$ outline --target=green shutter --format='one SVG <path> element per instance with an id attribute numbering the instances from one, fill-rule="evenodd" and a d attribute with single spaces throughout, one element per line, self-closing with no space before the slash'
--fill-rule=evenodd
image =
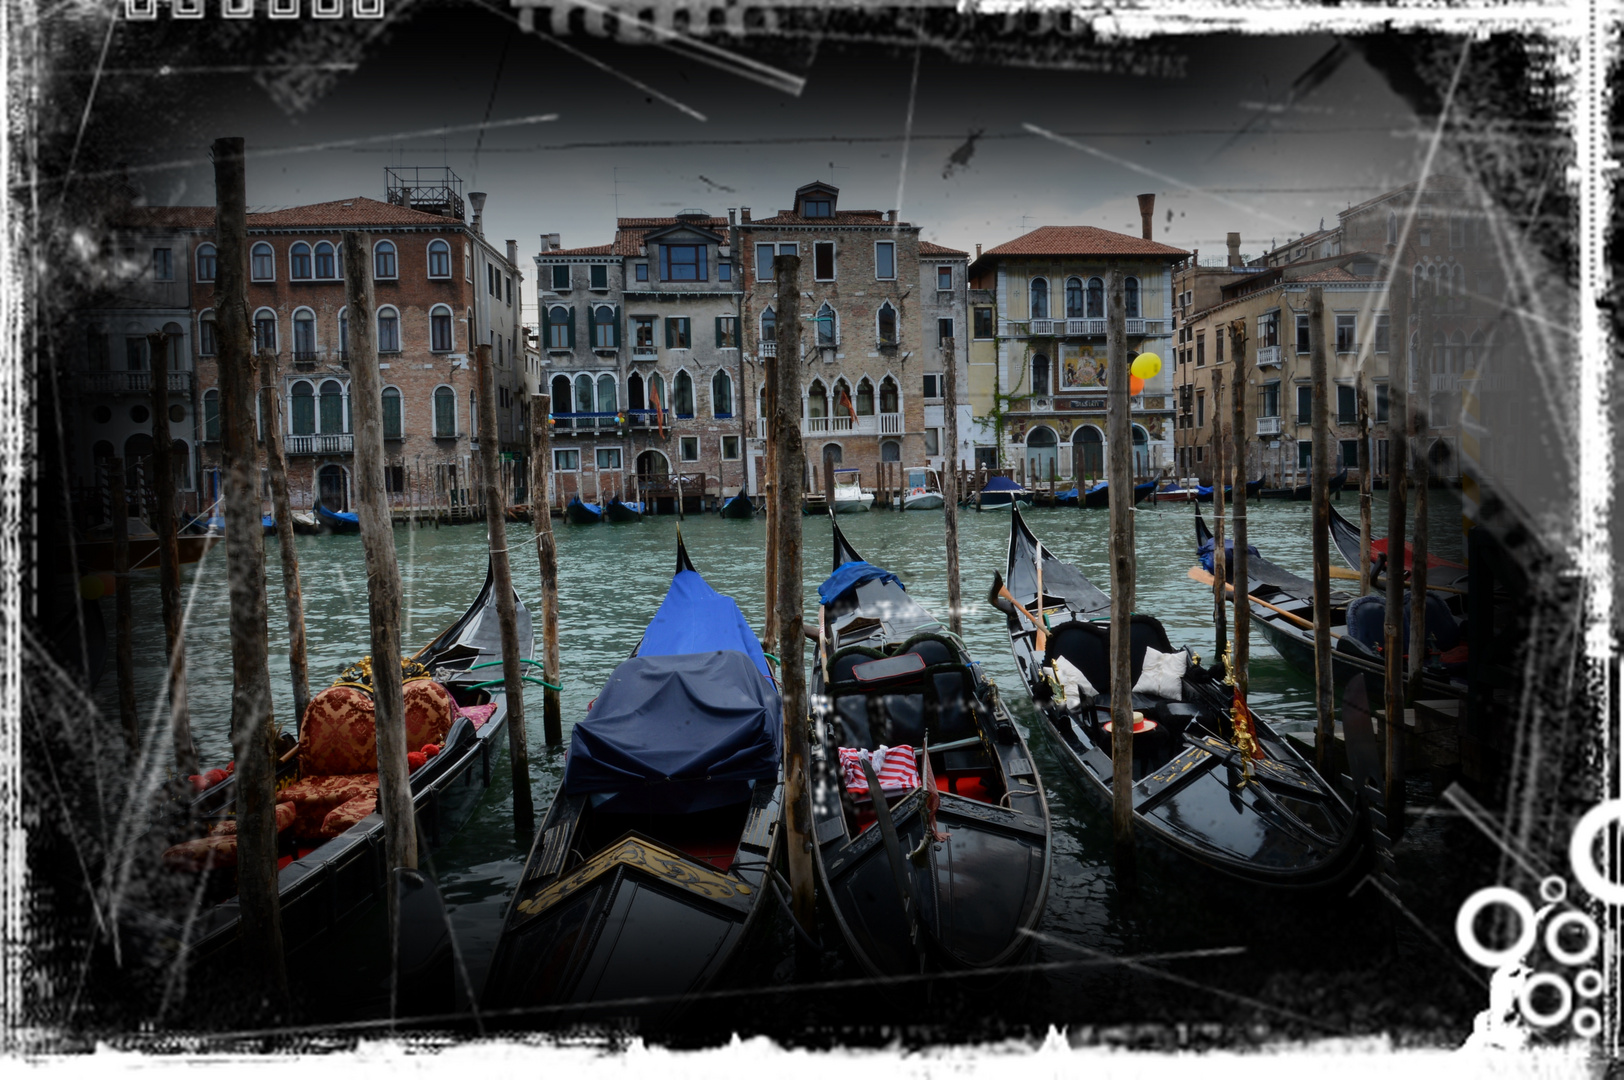
<path id="1" fill-rule="evenodd" d="M 588 303 L 586 312 L 587 316 L 587 334 L 589 347 L 596 347 L 595 327 L 596 325 L 596 306 Z"/>
<path id="2" fill-rule="evenodd" d="M 575 308 L 571 306 L 568 310 L 568 327 L 567 344 L 572 349 L 576 346 L 575 335 Z"/>
<path id="3" fill-rule="evenodd" d="M 724 343 L 723 338 L 722 317 L 715 317 L 715 325 L 716 345 L 719 349 Z"/>
<path id="4" fill-rule="evenodd" d="M 621 344 L 621 335 L 622 311 L 620 306 L 616 305 L 613 310 L 614 312 L 614 319 L 612 327 L 612 339 L 611 343 L 614 347 L 619 348 Z"/>
<path id="5" fill-rule="evenodd" d="M 543 351 L 551 347 L 549 313 L 550 315 L 550 306 L 543 304 L 541 307 L 541 346 Z"/>
<path id="6" fill-rule="evenodd" d="M 666 349 L 674 348 L 674 319 L 667 316 L 664 320 Z"/>

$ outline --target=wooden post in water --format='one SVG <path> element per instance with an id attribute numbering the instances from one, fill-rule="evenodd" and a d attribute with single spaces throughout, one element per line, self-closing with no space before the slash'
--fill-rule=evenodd
<path id="1" fill-rule="evenodd" d="M 550 434 L 547 423 L 550 406 L 550 394 L 538 394 L 531 397 L 531 506 L 541 508 L 532 518 L 542 589 L 542 625 L 545 681 L 559 687 L 561 663 L 558 635 L 558 595 L 556 543 L 552 528 L 550 508 L 551 461 Z M 544 732 L 547 746 L 562 745 L 561 706 L 559 691 L 544 689 Z"/>
<path id="2" fill-rule="evenodd" d="M 781 551 L 776 602 L 779 638 L 776 642 L 784 710 L 784 752 L 786 847 L 793 916 L 806 936 L 816 935 L 811 796 L 808 768 L 808 703 L 803 654 L 803 624 L 801 482 L 804 475 L 804 449 L 799 428 L 800 402 L 798 370 L 800 327 L 798 282 L 800 261 L 798 255 L 776 255 L 773 270 L 779 283 L 778 348 L 775 360 L 775 395 L 771 435 L 777 446 L 777 540 Z M 804 977 L 815 970 L 819 957 L 798 934 L 797 966 Z"/>
<path id="3" fill-rule="evenodd" d="M 1219 664 L 1228 647 L 1227 612 L 1225 584 L 1228 580 L 1227 560 L 1224 540 L 1226 532 L 1224 486 L 1226 481 L 1222 416 L 1223 371 L 1215 371 L 1213 375 L 1212 430 L 1211 439 L 1214 521 L 1213 530 L 1214 546 L 1213 565 L 1214 587 L 1214 617 L 1216 654 Z M 1215 333 L 1224 333 L 1220 326 Z"/>
<path id="4" fill-rule="evenodd" d="M 1357 461 L 1360 474 L 1360 498 L 1359 595 L 1365 595 L 1371 591 L 1370 554 L 1372 518 L 1371 433 L 1371 421 L 1366 394 L 1365 375 L 1362 365 L 1356 376 L 1357 429 L 1359 436 Z"/>
<path id="5" fill-rule="evenodd" d="M 150 408 L 152 413 L 154 449 L 153 460 L 154 526 L 158 539 L 159 585 L 168 661 L 167 680 L 171 733 L 177 773 L 183 778 L 199 771 L 190 729 L 180 577 L 168 389 L 168 361 L 172 337 L 162 332 L 147 335 L 152 369 Z"/>
<path id="6" fill-rule="evenodd" d="M 1250 595 L 1247 546 L 1246 493 L 1246 405 L 1247 387 L 1245 323 L 1242 319 L 1230 323 L 1234 369 L 1231 393 L 1232 400 L 1233 476 L 1233 570 L 1231 575 L 1235 586 L 1235 630 L 1231 647 L 1236 684 L 1244 700 L 1248 700 L 1249 670 Z"/>
<path id="7" fill-rule="evenodd" d="M 1335 730 L 1332 671 L 1329 542 L 1329 492 L 1331 445 L 1330 372 L 1325 338 L 1323 288 L 1315 287 L 1309 290 L 1310 357 L 1312 385 L 1311 471 L 1314 651 L 1316 678 L 1316 766 L 1322 775 L 1328 775 Z"/>
<path id="8" fill-rule="evenodd" d="M 1390 289 L 1389 302 L 1394 339 L 1389 342 L 1389 461 L 1388 522 L 1384 638 L 1385 670 L 1385 716 L 1381 729 L 1385 745 L 1385 812 L 1388 838 L 1397 839 L 1405 803 L 1402 749 L 1402 734 L 1404 703 L 1403 612 L 1406 499 L 1408 390 L 1412 360 L 1410 356 L 1409 297 L 1403 284 Z"/>
<path id="9" fill-rule="evenodd" d="M 217 198 L 215 300 L 222 439 L 221 456 L 233 679 L 231 725 L 237 793 L 238 889 L 243 970 L 277 1014 L 287 1006 L 287 983 L 277 884 L 277 848 L 275 818 L 275 727 L 269 677 L 262 520 L 255 436 L 255 374 L 247 305 L 246 177 L 243 139 L 237 137 L 217 139 L 212 146 Z"/>
<path id="10" fill-rule="evenodd" d="M 138 751 L 140 739 L 133 682 L 132 611 L 129 585 L 128 502 L 126 492 L 125 458 L 115 457 L 108 461 L 111 498 L 112 532 L 115 590 L 115 658 L 120 718 L 125 734 L 128 753 L 132 761 Z"/>
<path id="11" fill-rule="evenodd" d="M 1132 440 L 1123 274 L 1119 268 L 1111 270 L 1107 299 L 1107 411 L 1110 485 L 1115 496 L 1110 501 L 1111 610 L 1110 633 L 1111 681 L 1113 837 L 1117 864 L 1126 869 L 1133 866 L 1133 711 L 1131 699 L 1131 614 L 1133 610 L 1136 572 L 1133 499 L 1120 497 L 1131 490 Z"/>
<path id="12" fill-rule="evenodd" d="M 1420 698 L 1427 650 L 1425 611 L 1427 576 L 1429 460 L 1425 429 L 1428 423 L 1428 399 L 1422 396 L 1421 403 L 1407 401 L 1408 443 L 1411 453 L 1412 488 L 1414 493 L 1412 557 L 1409 583 L 1410 601 L 1409 621 L 1410 633 L 1407 696 L 1412 702 Z M 1422 338 L 1425 342 L 1426 323 L 1431 320 L 1422 320 Z M 1411 362 L 1414 369 L 1421 367 L 1418 359 Z M 1424 347 L 1435 348 L 1429 341 Z M 1418 397 L 1422 388 L 1417 385 Z"/>
<path id="13" fill-rule="evenodd" d="M 950 338 L 942 343 L 945 365 L 944 409 L 946 466 L 942 473 L 950 629 L 956 635 L 963 636 L 962 624 L 959 553 L 958 548 L 958 505 L 961 472 L 957 452 L 958 445 L 956 355 L 955 341 Z"/>
<path id="14" fill-rule="evenodd" d="M 496 409 L 496 379 L 489 343 L 476 346 L 477 388 L 479 395 L 479 432 L 485 512 L 493 587 L 496 592 L 502 654 L 516 831 L 522 842 L 527 842 L 534 830 L 534 810 L 528 766 L 527 740 L 524 719 L 524 687 L 517 622 L 517 614 L 507 543 L 506 515 L 500 479 L 500 448 Z"/>
<path id="15" fill-rule="evenodd" d="M 299 730 L 309 699 L 308 668 L 300 573 L 291 516 L 291 509 L 282 439 L 281 395 L 278 389 L 278 363 L 276 353 L 262 352 L 260 356 L 260 385 L 262 394 L 263 440 L 272 493 L 274 526 L 278 540 L 289 638 L 289 660 L 295 711 L 295 732 Z"/>
<path id="16" fill-rule="evenodd" d="M 831 513 L 835 509 L 834 486 L 834 470 L 832 458 L 829 452 L 826 448 L 823 454 L 821 475 L 823 491 L 825 496 L 825 510 Z M 877 473 L 883 470 L 883 465 L 876 465 Z M 878 495 L 881 491 L 881 485 L 877 483 L 876 490 Z"/>

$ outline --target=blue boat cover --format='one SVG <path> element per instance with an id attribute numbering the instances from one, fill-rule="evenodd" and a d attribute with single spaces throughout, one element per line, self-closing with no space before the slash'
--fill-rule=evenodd
<path id="1" fill-rule="evenodd" d="M 883 583 L 893 582 L 905 589 L 897 575 L 861 560 L 842 563 L 818 589 L 820 603 L 827 606 L 851 589 L 872 580 L 879 580 Z"/>
<path id="2" fill-rule="evenodd" d="M 578 496 L 574 496 L 570 501 L 570 505 L 580 505 L 596 514 L 602 514 L 602 509 L 598 504 L 581 500 Z"/>
<path id="3" fill-rule="evenodd" d="M 316 508 L 319 515 L 328 517 L 340 521 L 357 525 L 359 520 L 357 513 L 335 511 L 328 508 L 324 504 L 317 503 Z"/>
<path id="4" fill-rule="evenodd" d="M 995 476 L 989 479 L 981 491 L 988 492 L 994 492 L 1007 491 L 1020 492 L 1025 490 L 1019 483 L 1007 478 Z"/>
<path id="5" fill-rule="evenodd" d="M 605 796 L 593 801 L 601 810 L 615 812 L 691 812 L 747 800 L 752 780 L 775 781 L 779 770 L 783 724 L 781 701 L 775 686 L 755 669 L 750 657 L 736 650 L 719 650 L 695 654 L 637 655 L 619 664 L 585 718 L 574 727 L 563 782 L 566 794 Z"/>
<path id="6" fill-rule="evenodd" d="M 1214 541 L 1210 537 L 1198 546 L 1197 554 L 1201 564 L 1209 573 L 1213 572 L 1214 562 Z M 1225 542 L 1226 568 L 1233 568 L 1234 538 L 1226 537 Z M 1262 558 L 1260 553 L 1254 545 L 1248 543 L 1247 550 L 1249 558 Z"/>
<path id="7" fill-rule="evenodd" d="M 760 643 L 732 598 L 716 592 L 697 571 L 685 569 L 678 572 L 637 649 L 638 656 L 684 655 L 729 650 L 742 652 L 767 679 L 771 678 Z"/>

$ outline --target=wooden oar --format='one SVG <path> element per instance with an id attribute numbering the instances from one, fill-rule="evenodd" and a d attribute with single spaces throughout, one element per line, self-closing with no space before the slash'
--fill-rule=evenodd
<path id="1" fill-rule="evenodd" d="M 1312 632 L 1315 626 L 1312 622 L 1255 596 L 1248 594 L 1250 600 L 1278 614 L 1299 627 Z M 1197 565 L 1188 571 L 1189 578 L 1210 586 L 1215 584 L 1214 575 Z M 1226 581 L 1225 588 L 1233 601 L 1235 591 L 1233 585 Z"/>
<path id="2" fill-rule="evenodd" d="M 1023 606 L 1012 595 L 1005 584 L 1000 579 L 995 594 L 1005 599 L 1035 627 L 1036 633 L 1035 644 L 1039 653 L 1045 652 L 1047 635 L 1041 621 L 1035 617 Z"/>
<path id="3" fill-rule="evenodd" d="M 1355 581 L 1359 580 L 1359 573 L 1351 569 L 1333 566 L 1329 568 L 1331 578 Z M 1467 590 L 1446 586 L 1429 584 L 1427 590 L 1460 595 L 1467 595 Z M 1373 587 L 1380 585 L 1386 579 L 1381 579 L 1372 582 Z"/>

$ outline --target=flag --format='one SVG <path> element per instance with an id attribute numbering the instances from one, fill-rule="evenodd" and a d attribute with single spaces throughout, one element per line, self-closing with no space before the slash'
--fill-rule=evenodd
<path id="1" fill-rule="evenodd" d="M 849 415 L 855 423 L 856 417 L 855 410 L 849 392 L 843 384 L 840 388 L 841 396 L 840 405 L 844 406 Z"/>
<path id="2" fill-rule="evenodd" d="M 925 789 L 925 811 L 926 837 L 927 841 L 944 842 L 950 838 L 948 834 L 940 832 L 937 826 L 937 814 L 940 803 L 940 793 L 935 783 L 930 762 L 930 753 L 927 741 L 923 755 L 923 785 Z"/>
<path id="3" fill-rule="evenodd" d="M 1256 736 L 1255 719 L 1242 698 L 1238 686 L 1233 693 L 1231 716 L 1234 743 L 1241 752 L 1248 777 L 1250 776 L 1250 760 L 1261 760 L 1265 757 L 1261 745 Z"/>
<path id="4" fill-rule="evenodd" d="M 649 389 L 649 396 L 654 409 L 656 422 L 660 437 L 664 438 L 663 425 L 663 409 L 657 389 L 651 382 Z"/>

